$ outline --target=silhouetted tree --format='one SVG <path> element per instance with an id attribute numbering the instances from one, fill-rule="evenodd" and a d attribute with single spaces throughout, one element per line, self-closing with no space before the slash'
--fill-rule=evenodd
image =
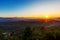
<path id="1" fill-rule="evenodd" d="M 0 40 L 4 40 L 4 35 L 2 33 L 4 32 L 0 30 Z"/>
<path id="2" fill-rule="evenodd" d="M 26 27 L 25 31 L 24 29 L 23 40 L 31 40 L 31 36 L 32 32 L 30 27 Z"/>

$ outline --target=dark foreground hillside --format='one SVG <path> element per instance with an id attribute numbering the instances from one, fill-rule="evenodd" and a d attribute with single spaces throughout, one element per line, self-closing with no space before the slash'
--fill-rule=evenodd
<path id="1" fill-rule="evenodd" d="M 59 26 L 60 22 L 56 21 L 50 21 L 46 23 L 43 21 L 15 21 L 11 22 L 0 22 L 0 40 L 60 40 L 60 24 Z M 52 24 L 53 26 L 51 26 Z M 55 25 L 53 25 L 53 24 L 54 24 Z"/>
<path id="2" fill-rule="evenodd" d="M 58 26 L 59 27 L 54 27 L 50 28 L 41 26 L 42 27 L 32 27 L 34 28 L 30 27 L 26 27 L 24 31 L 21 32 L 20 30 L 20 33 L 8 32 L 9 31 L 5 32 L 1 30 L 0 33 L 0 40 L 60 40 L 60 27 Z"/>
<path id="3" fill-rule="evenodd" d="M 0 22 L 0 29 L 6 31 L 12 31 L 12 32 L 16 31 L 14 32 L 18 31 L 22 31 L 28 26 L 33 27 L 37 26 L 36 27 L 44 26 L 42 24 L 44 23 L 41 21 L 14 21 L 12 22 Z"/>

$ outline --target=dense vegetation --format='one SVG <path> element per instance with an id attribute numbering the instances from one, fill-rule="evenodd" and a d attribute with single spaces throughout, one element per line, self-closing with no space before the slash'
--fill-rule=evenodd
<path id="1" fill-rule="evenodd" d="M 4 31 L 0 31 L 0 40 L 60 40 L 60 29 L 57 25 L 57 27 L 45 27 L 41 26 L 43 27 L 26 27 L 25 30 L 19 33 L 14 34 L 13 32 L 13 34 L 10 32 L 6 32 L 6 34 L 3 34 Z"/>

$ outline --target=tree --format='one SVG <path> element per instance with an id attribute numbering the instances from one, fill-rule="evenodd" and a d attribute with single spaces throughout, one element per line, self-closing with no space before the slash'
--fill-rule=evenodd
<path id="1" fill-rule="evenodd" d="M 0 40 L 4 40 L 4 37 L 2 33 L 4 32 L 0 30 Z"/>
<path id="2" fill-rule="evenodd" d="M 31 40 L 31 36 L 32 32 L 30 27 L 26 27 L 26 28 L 23 35 L 23 40 Z"/>

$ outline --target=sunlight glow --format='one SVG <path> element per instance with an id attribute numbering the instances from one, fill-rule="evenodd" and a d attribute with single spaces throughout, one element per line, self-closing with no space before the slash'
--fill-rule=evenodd
<path id="1" fill-rule="evenodd" d="M 45 16 L 45 18 L 49 18 L 49 16 Z"/>

